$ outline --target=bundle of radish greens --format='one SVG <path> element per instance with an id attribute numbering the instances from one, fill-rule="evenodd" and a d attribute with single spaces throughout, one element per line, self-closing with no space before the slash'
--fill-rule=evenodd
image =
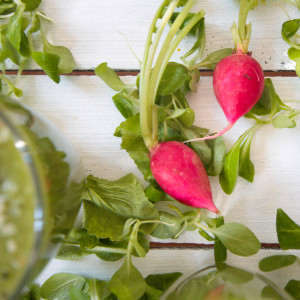
<path id="1" fill-rule="evenodd" d="M 135 85 L 124 83 L 116 72 L 103 63 L 96 68 L 95 73 L 111 88 L 117 92 L 113 99 L 115 105 L 125 119 L 116 129 L 115 135 L 122 139 L 121 148 L 127 151 L 148 183 L 145 191 L 134 175 L 130 174 L 115 181 L 109 181 L 97 178 L 91 175 L 87 178 L 85 191 L 83 195 L 83 225 L 72 230 L 62 246 L 58 255 L 59 259 L 75 260 L 93 254 L 103 260 L 112 261 L 123 259 L 123 264 L 108 282 L 65 273 L 56 274 L 47 280 L 41 288 L 34 286 L 24 299 L 117 299 L 125 300 L 146 299 L 159 299 L 165 291 L 181 274 L 177 273 L 150 275 L 145 279 L 133 264 L 131 256 L 144 257 L 149 250 L 149 236 L 162 239 L 176 239 L 185 231 L 197 230 L 202 237 L 214 243 L 215 264 L 220 272 L 226 269 L 227 251 L 240 256 L 249 256 L 257 253 L 262 246 L 252 231 L 243 225 L 235 222 L 226 223 L 214 203 L 208 176 L 219 176 L 219 182 L 225 193 L 232 194 L 239 176 L 250 182 L 254 180 L 255 170 L 250 155 L 251 143 L 256 132 L 262 126 L 268 125 L 278 128 L 291 128 L 296 126 L 295 119 L 300 113 L 284 103 L 277 94 L 270 79 L 264 79 L 262 68 L 248 50 L 252 26 L 246 22 L 248 12 L 260 3 L 254 0 L 241 0 L 238 23 L 233 23 L 231 30 L 235 49 L 219 49 L 202 59 L 205 47 L 205 12 L 201 10 L 195 14 L 191 12 L 195 0 L 165 0 L 158 9 L 149 28 L 139 74 Z M 196 92 L 200 75 L 199 68 L 214 70 L 213 86 L 216 97 L 228 120 L 228 125 L 218 134 L 194 124 L 195 115 L 187 100 L 190 93 Z M 300 226 L 288 217 L 282 210 L 278 210 L 276 223 L 279 242 L 283 249 L 300 249 Z M 227 131 L 243 116 L 252 119 L 254 124 L 237 141 L 227 152 L 222 134 Z M 261 271 L 269 271 L 300 261 L 297 256 L 266 257 L 260 264 Z M 183 39 L 193 37 L 195 42 L 191 49 L 181 57 L 182 63 L 170 62 L 172 55 Z M 282 27 L 285 39 L 294 48 L 288 52 L 291 56 L 296 57 L 298 45 L 290 40 L 299 28 L 299 20 Z M 290 280 L 286 287 L 287 292 L 299 300 L 300 281 Z M 162 209 L 156 204 L 162 201 L 168 201 L 168 209 Z M 194 293 L 188 299 L 199 299 Z M 272 290 L 266 290 L 267 295 L 272 294 Z"/>

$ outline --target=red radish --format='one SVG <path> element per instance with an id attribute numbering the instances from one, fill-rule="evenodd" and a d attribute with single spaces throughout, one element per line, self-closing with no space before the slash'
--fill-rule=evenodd
<path id="1" fill-rule="evenodd" d="M 150 152 L 151 156 L 150 165 L 153 176 L 162 189 L 169 195 L 180 202 L 187 205 L 199 208 L 204 208 L 216 213 L 219 211 L 213 203 L 211 189 L 208 177 L 204 167 L 198 155 L 191 149 L 182 143 L 173 141 L 158 143 L 158 111 L 155 101 L 158 89 L 164 72 L 172 54 L 177 48 L 180 42 L 194 27 L 205 16 L 203 11 L 193 14 L 186 24 L 185 23 L 190 11 L 194 4 L 194 0 L 183 1 L 175 0 L 170 1 L 164 1 L 157 12 L 150 27 L 148 36 L 146 40 L 145 50 L 141 68 L 139 83 L 140 109 L 140 123 L 142 135 L 145 143 Z M 182 9 L 172 24 L 159 52 L 156 51 L 160 44 L 160 40 L 165 29 L 176 8 L 182 6 Z M 162 20 L 157 24 L 159 18 Z"/>
<path id="2" fill-rule="evenodd" d="M 254 59 L 248 51 L 248 46 L 250 41 L 251 31 L 251 24 L 246 24 L 247 15 L 250 9 L 255 7 L 259 3 L 250 2 L 247 0 L 241 0 L 240 7 L 238 27 L 235 22 L 231 28 L 232 35 L 236 48 L 235 53 L 224 58 L 218 63 L 214 71 L 213 82 L 214 92 L 218 102 L 222 108 L 228 121 L 228 125 L 218 133 L 207 137 L 190 140 L 185 142 L 198 141 L 212 139 L 222 135 L 232 127 L 238 119 L 248 113 L 259 100 L 264 90 L 264 76 L 262 68 L 258 62 Z"/>
<path id="3" fill-rule="evenodd" d="M 262 68 L 258 62 L 248 54 L 240 53 L 233 54 L 222 59 L 215 68 L 213 79 L 213 84 L 214 92 L 218 102 L 222 108 L 229 124 L 220 132 L 214 135 L 192 140 L 193 141 L 212 139 L 222 135 L 232 127 L 238 119 L 250 111 L 260 98 L 264 89 L 264 76 Z"/>
<path id="4" fill-rule="evenodd" d="M 176 141 L 168 141 L 156 145 L 151 151 L 151 158 L 150 165 L 153 176 L 162 189 L 169 195 L 183 204 L 199 208 L 204 208 L 216 213 L 219 212 L 213 202 L 211 189 L 208 177 L 204 167 L 198 155 L 190 148 L 184 144 Z"/>

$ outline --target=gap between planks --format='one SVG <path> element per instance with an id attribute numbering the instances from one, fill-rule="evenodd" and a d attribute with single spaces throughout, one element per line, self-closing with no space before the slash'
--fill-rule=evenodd
<path id="1" fill-rule="evenodd" d="M 296 72 L 294 71 L 264 71 L 264 75 L 267 77 L 297 77 Z M 76 70 L 69 74 L 64 74 L 62 75 L 71 76 L 95 76 L 95 74 L 94 70 Z M 119 76 L 137 76 L 139 72 L 139 70 L 115 70 Z M 24 70 L 21 75 L 46 75 L 44 71 L 40 70 Z M 200 70 L 201 77 L 202 76 L 212 77 L 213 75 L 213 71 L 209 70 Z M 8 75 L 17 75 L 18 71 L 16 70 L 9 70 L 5 72 Z"/>
<path id="2" fill-rule="evenodd" d="M 214 244 L 207 244 L 187 243 L 165 243 L 155 242 L 151 242 L 150 244 L 150 248 L 153 249 L 169 249 L 167 250 L 174 249 L 198 249 L 207 250 L 212 249 L 214 248 Z M 277 243 L 261 243 L 261 249 L 272 250 L 281 250 L 280 245 Z"/>

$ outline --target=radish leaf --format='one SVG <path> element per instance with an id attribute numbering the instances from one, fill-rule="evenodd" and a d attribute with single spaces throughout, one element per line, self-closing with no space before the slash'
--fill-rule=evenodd
<path id="1" fill-rule="evenodd" d="M 120 269 L 114 274 L 109 283 L 109 289 L 121 300 L 126 300 L 139 299 L 145 293 L 146 289 L 146 284 L 142 276 L 132 263 L 127 257 Z"/>

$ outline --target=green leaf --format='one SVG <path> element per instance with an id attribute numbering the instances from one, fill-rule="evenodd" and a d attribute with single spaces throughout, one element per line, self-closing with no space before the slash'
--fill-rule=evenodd
<path id="1" fill-rule="evenodd" d="M 259 267 L 261 271 L 266 272 L 268 272 L 282 268 L 283 268 L 292 264 L 296 262 L 297 258 L 296 256 L 292 255 L 274 255 L 262 259 L 259 263 Z"/>
<path id="2" fill-rule="evenodd" d="M 89 235 L 87 230 L 83 228 L 72 228 L 69 233 L 66 239 L 65 240 L 66 243 L 75 244 L 77 244 L 81 246 L 79 247 L 86 248 L 91 248 L 97 245 L 98 243 L 98 239 L 94 236 Z"/>
<path id="3" fill-rule="evenodd" d="M 120 269 L 114 274 L 109 283 L 109 287 L 112 292 L 121 300 L 131 300 L 138 299 L 143 296 L 146 290 L 146 284 L 143 277 L 140 273 L 128 259 L 126 259 Z"/>
<path id="4" fill-rule="evenodd" d="M 300 57 L 300 49 L 297 49 L 293 47 L 291 47 L 290 49 L 289 47 L 288 54 L 289 58 L 292 60 L 297 61 Z"/>
<path id="5" fill-rule="evenodd" d="M 218 270 L 220 270 L 224 269 L 225 265 L 226 264 L 224 264 L 227 258 L 227 251 L 226 247 L 222 244 L 221 240 L 217 237 L 215 237 L 214 248 L 214 254 L 215 264 Z M 224 217 L 222 217 L 217 220 L 217 227 L 224 225 Z"/>
<path id="6" fill-rule="evenodd" d="M 164 95 L 168 95 L 173 93 L 182 87 L 186 81 L 190 80 L 190 76 L 188 70 L 184 65 L 172 62 L 170 62 L 167 66 L 162 77 L 158 88 L 157 95 L 164 96 Z"/>
<path id="7" fill-rule="evenodd" d="M 111 251 L 108 251 L 106 252 L 102 250 L 104 249 L 98 250 L 97 246 L 95 247 L 90 249 L 90 252 L 95 254 L 96 256 L 102 260 L 107 261 L 116 261 L 124 257 L 125 254 L 123 253 L 115 253 Z M 101 245 L 99 242 L 99 245 L 114 248 L 119 248 L 126 250 L 126 249 L 128 246 L 128 240 L 126 239 L 122 239 L 121 241 L 113 242 L 108 239 L 101 239 Z"/>
<path id="8" fill-rule="evenodd" d="M 286 22 L 282 24 L 281 34 L 283 39 L 287 43 L 291 46 L 297 49 L 300 49 L 300 45 L 293 42 L 289 39 L 291 38 L 296 34 L 299 28 L 300 24 L 300 19 L 295 19 L 287 21 Z"/>
<path id="9" fill-rule="evenodd" d="M 107 205 L 101 206 L 97 205 L 90 201 L 84 199 L 83 204 L 84 213 L 83 218 L 84 227 L 88 230 L 89 234 L 94 235 L 98 238 L 108 238 L 113 241 L 117 241 L 121 239 L 123 231 L 123 227 L 125 222 L 124 218 L 120 216 Z"/>
<path id="10" fill-rule="evenodd" d="M 83 250 L 82 249 L 80 246 L 73 245 L 63 244 L 60 248 L 56 258 L 62 260 L 78 260 L 87 255 L 89 254 Z"/>
<path id="11" fill-rule="evenodd" d="M 141 134 L 140 123 L 140 115 L 136 114 L 120 124 L 120 126 L 116 128 L 114 135 L 118 137 L 122 137 L 122 141 L 121 148 L 127 151 L 130 156 L 134 161 L 138 168 L 144 176 L 145 179 L 148 180 L 153 179 L 153 177 L 150 168 L 150 164 L 149 151 L 145 144 Z"/>
<path id="12" fill-rule="evenodd" d="M 207 140 L 206 143 L 211 150 L 211 159 L 209 163 L 206 167 L 207 174 L 210 176 L 218 176 L 221 172 L 223 168 L 226 154 L 226 149 L 224 140 L 221 136 L 217 138 L 212 140 Z"/>
<path id="13" fill-rule="evenodd" d="M 265 286 L 262 291 L 261 294 L 262 297 L 265 298 L 279 300 L 285 300 L 270 286 Z"/>
<path id="14" fill-rule="evenodd" d="M 252 231 L 245 226 L 238 223 L 232 222 L 223 225 L 217 228 L 211 230 L 212 233 L 219 238 L 222 243 L 228 250 L 234 254 L 241 256 L 250 256 L 257 253 L 261 246 L 259 241 Z"/>
<path id="15" fill-rule="evenodd" d="M 100 78 L 112 89 L 116 91 L 120 91 L 127 88 L 128 86 L 124 83 L 122 82 L 120 78 L 115 71 L 108 67 L 107 64 L 108 63 L 101 63 L 95 70 L 95 74 Z"/>
<path id="16" fill-rule="evenodd" d="M 40 20 L 39 15 L 35 13 L 33 16 L 32 23 L 32 25 L 29 30 L 29 33 L 33 33 L 39 31 L 41 26 L 41 24 Z"/>
<path id="17" fill-rule="evenodd" d="M 206 166 L 210 163 L 210 162 L 212 158 L 212 151 L 207 142 L 203 141 L 198 141 L 200 142 L 192 142 L 189 144 L 191 148 L 195 151 L 200 158 L 205 167 Z M 208 132 L 208 130 L 204 128 L 200 128 L 195 126 L 190 126 L 192 127 L 188 128 L 182 126 L 181 128 L 180 126 L 182 136 L 184 136 L 186 140 L 188 140 L 196 138 L 205 136 Z"/>
<path id="18" fill-rule="evenodd" d="M 41 288 L 41 297 L 48 300 L 61 299 L 70 299 L 72 298 L 66 296 L 70 287 L 73 286 L 77 287 L 80 290 L 84 290 L 86 283 L 86 279 L 80 276 L 67 273 L 59 273 L 52 275 L 49 279 L 45 281 Z"/>
<path id="19" fill-rule="evenodd" d="M 19 53 L 16 50 L 10 43 L 7 37 L 6 36 L 6 35 L 2 30 L 1 35 L 1 43 L 2 49 L 1 53 L 2 52 L 6 51 L 5 52 L 7 56 L 8 57 L 10 58 L 12 62 L 18 65 L 19 65 L 20 59 Z"/>
<path id="20" fill-rule="evenodd" d="M 178 117 L 178 119 L 186 128 L 190 128 L 193 124 L 195 119 L 195 114 L 192 108 L 187 108 L 183 114 Z"/>
<path id="21" fill-rule="evenodd" d="M 146 292 L 144 294 L 139 300 L 156 300 L 160 299 L 161 294 L 162 296 L 162 291 L 159 290 L 147 284 L 146 285 Z"/>
<path id="22" fill-rule="evenodd" d="M 162 239 L 175 238 L 177 234 L 181 231 L 183 225 L 184 219 L 183 221 L 182 217 L 175 216 L 166 212 L 160 211 L 159 214 L 159 219 L 164 222 L 171 225 L 162 224 L 158 224 L 151 234 L 153 236 L 157 238 Z"/>
<path id="23" fill-rule="evenodd" d="M 126 120 L 127 119 L 135 115 L 138 111 L 133 102 L 128 95 L 123 92 L 121 92 L 112 97 L 114 103 L 117 108 L 123 116 Z"/>
<path id="24" fill-rule="evenodd" d="M 290 280 L 286 286 L 285 285 L 285 290 L 296 300 L 300 300 L 300 281 L 294 280 Z"/>
<path id="25" fill-rule="evenodd" d="M 29 291 L 25 294 L 27 295 L 22 295 L 20 299 L 21 300 L 39 300 L 41 299 L 40 288 L 37 284 L 33 284 L 29 287 Z"/>
<path id="26" fill-rule="evenodd" d="M 148 275 L 145 279 L 146 283 L 151 286 L 162 292 L 166 291 L 178 278 L 182 276 L 182 273 L 178 272 L 173 272 L 175 273 L 158 274 L 152 275 Z"/>
<path id="27" fill-rule="evenodd" d="M 21 35 L 20 53 L 22 56 L 27 58 L 31 56 L 31 51 L 29 45 L 28 38 L 24 32 Z"/>
<path id="28" fill-rule="evenodd" d="M 166 196 L 165 192 L 160 188 L 156 182 L 151 182 L 146 188 L 144 191 L 146 197 L 153 203 L 155 203 L 159 201 L 165 200 Z"/>
<path id="29" fill-rule="evenodd" d="M 83 292 L 78 288 L 75 286 L 70 286 L 69 289 L 69 296 L 71 300 L 89 300 L 91 299 L 87 294 Z M 65 300 L 65 297 L 64 298 Z"/>
<path id="30" fill-rule="evenodd" d="M 192 92 L 196 93 L 197 91 L 197 86 L 200 79 L 200 71 L 197 69 L 193 69 L 195 70 L 192 70 L 190 75 L 191 77 L 191 79 L 189 83 L 189 87 Z"/>
<path id="31" fill-rule="evenodd" d="M 87 280 L 89 287 L 89 293 L 91 297 L 91 299 L 100 300 L 106 300 L 111 294 L 111 293 L 108 286 L 108 282 L 104 281 L 96 280 L 98 279 L 94 279 L 90 278 L 92 279 L 87 279 Z"/>
<path id="32" fill-rule="evenodd" d="M 237 142 L 231 149 L 227 154 L 225 158 L 224 165 L 223 169 L 220 174 L 219 179 L 220 184 L 223 190 L 226 194 L 231 194 L 235 188 L 238 176 L 239 169 L 239 165 L 240 147 L 241 142 Z"/>
<path id="33" fill-rule="evenodd" d="M 253 275 L 250 273 L 246 271 L 235 267 L 231 267 L 227 266 L 227 267 L 223 269 L 220 273 L 224 281 L 239 285 L 240 284 L 244 284 L 252 280 L 253 279 Z"/>
<path id="34" fill-rule="evenodd" d="M 282 209 L 278 209 L 277 212 L 276 225 L 278 240 L 282 249 L 284 250 L 295 249 L 300 249 L 300 226 L 293 221 Z"/>
<path id="35" fill-rule="evenodd" d="M 296 125 L 295 118 L 300 114 L 300 110 L 297 111 L 287 112 L 285 112 L 280 114 L 274 118 L 272 119 L 272 123 L 275 128 L 292 128 L 296 127 L 297 123 Z"/>
<path id="36" fill-rule="evenodd" d="M 58 69 L 60 58 L 58 55 L 49 53 L 37 52 L 32 52 L 31 55 L 34 60 L 45 72 L 54 82 L 58 83 L 60 82 L 59 71 L 59 67 Z"/>
<path id="37" fill-rule="evenodd" d="M 199 63 L 194 66 L 193 68 L 201 68 L 199 67 L 207 68 L 213 70 L 214 70 L 217 64 L 224 58 L 232 54 L 232 48 L 224 48 L 211 53 L 203 60 Z"/>
<path id="38" fill-rule="evenodd" d="M 40 3 L 41 5 L 41 0 L 21 0 L 26 6 L 26 11 L 32 11 L 39 7 Z"/>
<path id="39" fill-rule="evenodd" d="M 253 130 L 246 138 L 241 148 L 240 147 L 239 166 L 239 176 L 243 177 L 246 181 L 253 182 L 255 173 L 254 165 L 250 158 L 250 155 L 251 143 L 255 132 Z"/>
<path id="40" fill-rule="evenodd" d="M 133 218 L 141 220 L 153 220 L 158 219 L 158 211 L 154 206 L 147 198 L 144 193 L 142 185 L 138 181 L 136 177 L 132 174 L 129 174 L 115 181 L 109 181 L 97 178 L 92 176 L 88 176 L 86 185 L 88 190 L 88 194 L 92 196 L 91 200 L 100 207 L 106 207 L 118 216 L 128 219 Z"/>
<path id="41" fill-rule="evenodd" d="M 59 58 L 58 71 L 60 74 L 64 73 L 66 74 L 71 73 L 74 69 L 76 65 L 75 61 L 71 52 L 68 48 L 61 46 L 55 46 L 49 43 L 46 39 L 44 35 L 42 35 L 43 39 L 44 47 L 43 51 L 46 53 L 57 55 Z"/>
<path id="42" fill-rule="evenodd" d="M 15 14 L 10 18 L 9 24 L 7 30 L 6 35 L 11 45 L 18 51 L 20 50 L 21 38 L 22 21 L 23 13 L 25 9 L 25 5 L 20 3 L 17 7 Z"/>

